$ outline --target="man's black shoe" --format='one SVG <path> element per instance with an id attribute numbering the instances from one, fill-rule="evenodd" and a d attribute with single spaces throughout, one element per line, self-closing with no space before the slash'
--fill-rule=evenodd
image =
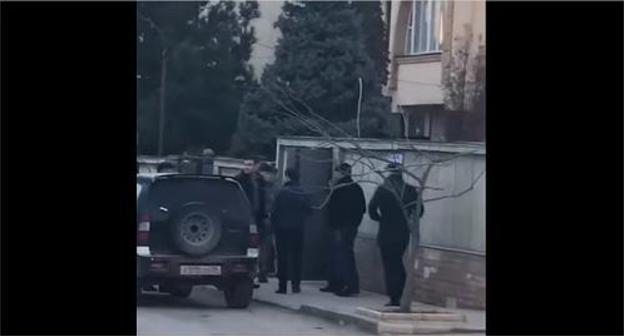
<path id="1" fill-rule="evenodd" d="M 253 288 L 258 289 L 256 288 L 260 288 L 260 285 L 259 284 L 255 284 L 254 283 Z"/>
<path id="2" fill-rule="evenodd" d="M 259 277 L 258 280 L 259 283 L 268 283 L 268 280 L 266 276 L 262 277 Z"/>
<path id="3" fill-rule="evenodd" d="M 276 289 L 275 293 L 280 294 L 285 294 L 287 293 L 286 289 L 281 289 L 281 288 L 277 290 Z"/>
<path id="4" fill-rule="evenodd" d="M 348 297 L 357 295 L 358 294 L 354 291 L 348 288 L 344 288 L 346 289 L 340 290 L 335 292 L 335 295 L 342 297 Z"/>
<path id="5" fill-rule="evenodd" d="M 293 286 L 292 288 L 292 292 L 295 293 L 299 293 L 301 292 L 301 288 L 298 286 Z"/>

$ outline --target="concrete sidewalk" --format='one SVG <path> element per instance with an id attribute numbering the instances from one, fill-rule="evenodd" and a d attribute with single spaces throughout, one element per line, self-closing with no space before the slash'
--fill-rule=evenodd
<path id="1" fill-rule="evenodd" d="M 311 281 L 304 281 L 301 286 L 302 292 L 298 294 L 292 294 L 289 286 L 287 294 L 276 294 L 277 284 L 276 279 L 269 279 L 269 283 L 261 284 L 260 288 L 254 290 L 254 300 L 307 314 L 334 320 L 339 323 L 356 324 L 370 332 L 377 333 L 378 329 L 378 321 L 356 312 L 357 308 L 381 309 L 388 300 L 386 296 L 376 293 L 363 291 L 356 297 L 339 297 L 331 293 L 320 292 L 319 288 L 323 287 L 325 282 Z M 436 312 L 448 312 L 462 314 L 466 317 L 466 323 L 462 323 L 462 327 L 456 329 L 452 333 L 485 333 L 485 311 L 480 310 L 452 309 L 419 303 L 414 303 L 413 308 L 417 310 Z"/>

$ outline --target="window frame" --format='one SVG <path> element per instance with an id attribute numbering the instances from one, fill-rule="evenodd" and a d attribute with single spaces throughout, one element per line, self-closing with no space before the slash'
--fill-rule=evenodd
<path id="1" fill-rule="evenodd" d="M 411 110 L 407 110 L 403 109 L 401 121 L 402 136 L 408 139 L 415 140 L 432 140 L 433 119 L 433 115 L 432 111 L 428 110 L 418 111 Z M 415 115 L 420 115 L 424 119 L 422 124 L 424 128 L 422 135 L 419 136 L 415 134 L 415 127 L 414 121 Z"/>
<path id="2" fill-rule="evenodd" d="M 408 17 L 407 26 L 405 31 L 406 35 L 404 53 L 409 56 L 414 56 L 436 54 L 442 53 L 444 15 L 445 11 L 444 1 L 436 0 L 412 0 L 410 9 L 408 13 Z M 415 30 L 417 21 L 419 26 L 425 25 L 425 36 L 426 40 L 425 45 L 427 50 L 416 51 L 415 44 L 416 33 L 421 33 L 421 30 Z M 426 14 L 420 16 L 418 21 L 416 19 L 416 9 L 417 3 L 421 3 L 421 10 L 427 3 L 426 10 Z M 431 38 L 435 39 L 440 37 L 442 34 L 442 38 L 437 43 L 437 49 L 428 50 Z M 431 22 L 433 18 L 438 18 L 432 24 L 422 23 L 422 21 Z M 423 14 L 422 9 L 418 14 Z M 436 28 L 438 29 L 436 37 Z M 420 38 L 418 43 L 421 44 Z"/>

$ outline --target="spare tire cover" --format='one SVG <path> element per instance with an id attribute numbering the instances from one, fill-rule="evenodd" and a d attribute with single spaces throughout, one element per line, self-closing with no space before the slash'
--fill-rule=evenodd
<path id="1" fill-rule="evenodd" d="M 222 235 L 222 222 L 215 212 L 203 205 L 191 205 L 182 207 L 174 217 L 172 223 L 172 229 L 173 239 L 176 246 L 180 251 L 191 256 L 202 256 L 207 254 L 213 250 L 218 244 Z"/>

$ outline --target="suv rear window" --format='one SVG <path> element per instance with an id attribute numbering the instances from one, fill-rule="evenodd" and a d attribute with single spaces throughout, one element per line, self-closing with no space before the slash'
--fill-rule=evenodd
<path id="1" fill-rule="evenodd" d="M 176 210 L 191 202 L 201 202 L 217 211 L 223 216 L 231 221 L 236 222 L 243 226 L 249 225 L 251 220 L 251 213 L 248 202 L 238 184 L 231 181 L 216 179 L 194 178 L 172 178 L 168 179 L 157 180 L 150 186 L 149 197 L 149 204 L 150 212 L 156 221 L 159 216 L 164 216 L 159 209 L 161 207 L 168 209 L 170 214 L 174 214 Z"/>

